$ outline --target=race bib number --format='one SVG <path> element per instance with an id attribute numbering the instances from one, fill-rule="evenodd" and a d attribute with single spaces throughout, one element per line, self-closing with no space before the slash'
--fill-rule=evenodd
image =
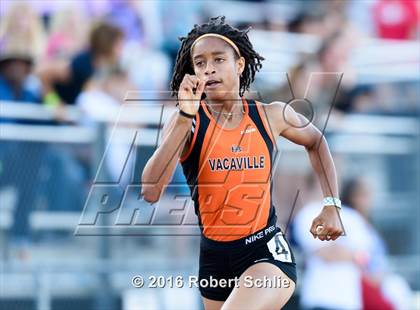
<path id="1" fill-rule="evenodd" d="M 278 260 L 283 262 L 292 263 L 292 254 L 291 252 L 288 244 L 284 237 L 283 233 L 279 231 L 267 244 L 267 245 L 275 260 Z"/>

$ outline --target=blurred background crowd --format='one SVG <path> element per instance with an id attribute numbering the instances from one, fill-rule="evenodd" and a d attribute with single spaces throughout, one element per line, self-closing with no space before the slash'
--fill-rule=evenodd
<path id="1" fill-rule="evenodd" d="M 19 1 L 3 0 L 0 4 L 0 238 L 1 278 L 0 305 L 10 309 L 197 309 L 201 307 L 198 289 L 132 289 L 132 275 L 196 275 L 198 271 L 198 237 L 177 235 L 176 229 L 156 228 L 152 237 L 122 232 L 106 237 L 94 232 L 87 236 L 75 236 L 74 232 L 93 185 L 102 181 L 125 188 L 128 184 L 137 184 L 144 165 L 156 147 L 160 126 L 160 108 L 164 118 L 174 105 L 169 96 L 169 83 L 179 44 L 178 37 L 185 36 L 195 24 L 205 22 L 211 17 L 225 15 L 228 23 L 240 28 L 252 26 L 249 36 L 255 48 L 265 59 L 251 90 L 244 95 L 266 102 L 277 100 L 288 102 L 326 133 L 336 164 L 345 208 L 342 215 L 346 235 L 333 245 L 310 239 L 310 221 L 321 208 L 322 195 L 302 149 L 279 139 L 273 193 L 279 221 L 296 250 L 299 266 L 299 287 L 287 307 L 291 309 L 412 309 L 419 306 L 420 273 L 419 230 L 419 161 L 420 1 L 410 0 L 229 1 L 150 1 L 128 0 L 74 1 Z M 189 195 L 179 166 L 162 204 L 171 207 L 175 197 Z M 139 190 L 126 199 L 131 211 L 149 207 L 137 197 Z"/>

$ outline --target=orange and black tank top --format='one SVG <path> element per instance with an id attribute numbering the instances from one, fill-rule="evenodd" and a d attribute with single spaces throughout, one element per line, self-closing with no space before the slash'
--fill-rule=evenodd
<path id="1" fill-rule="evenodd" d="M 275 146 L 275 142 L 265 118 L 262 103 L 241 98 L 245 113 L 238 127 L 231 129 L 222 127 L 209 111 L 206 103 L 201 100 L 198 112 L 193 120 L 191 144 L 187 152 L 180 160 L 194 202 L 195 212 L 198 218 L 202 236 L 202 242 L 210 246 L 231 246 L 253 244 L 260 239 L 264 240 L 276 233 L 276 220 L 275 209 L 272 203 L 272 193 L 271 178 L 273 161 L 272 157 Z"/>

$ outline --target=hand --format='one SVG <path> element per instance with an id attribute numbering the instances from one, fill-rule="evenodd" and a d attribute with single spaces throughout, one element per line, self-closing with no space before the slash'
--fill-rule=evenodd
<path id="1" fill-rule="evenodd" d="M 310 231 L 314 237 L 314 238 L 318 237 L 321 241 L 327 240 L 327 241 L 331 240 L 335 240 L 343 234 L 343 230 L 339 216 L 339 210 L 334 206 L 324 206 L 324 207 L 320 214 L 313 220 L 312 225 Z"/>
<path id="2" fill-rule="evenodd" d="M 205 82 L 200 80 L 194 75 L 186 74 L 184 77 L 179 89 L 178 96 L 179 108 L 183 111 L 189 114 L 194 115 L 196 114 L 199 108 L 199 105 L 203 91 L 205 86 Z"/>
<path id="3" fill-rule="evenodd" d="M 54 116 L 54 119 L 59 122 L 64 122 L 69 121 L 69 117 L 68 112 L 66 108 L 66 105 L 62 102 L 61 102 L 55 107 L 54 108 L 53 112 Z"/>

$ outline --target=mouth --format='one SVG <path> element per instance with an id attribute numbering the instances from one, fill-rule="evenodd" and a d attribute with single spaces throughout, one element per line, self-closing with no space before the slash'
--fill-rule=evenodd
<path id="1" fill-rule="evenodd" d="M 210 88 L 214 88 L 220 85 L 221 83 L 221 81 L 215 80 L 208 80 L 205 85 L 205 88 L 212 89 Z"/>

